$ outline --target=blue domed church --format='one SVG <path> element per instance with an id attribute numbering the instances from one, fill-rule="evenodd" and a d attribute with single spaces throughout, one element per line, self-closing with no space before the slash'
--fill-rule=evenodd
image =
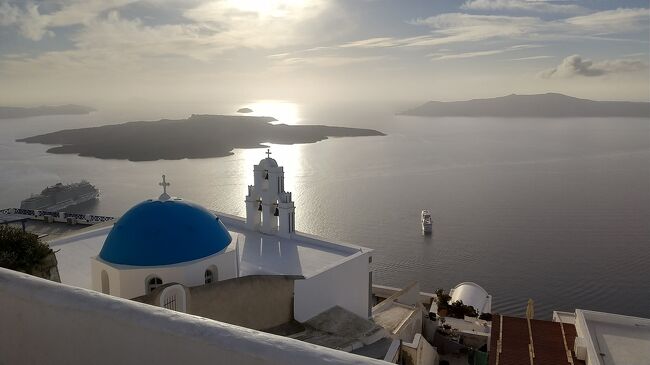
<path id="1" fill-rule="evenodd" d="M 305 321 L 337 305 L 359 316 L 368 317 L 372 305 L 369 294 L 372 284 L 372 249 L 343 242 L 329 240 L 296 231 L 296 206 L 290 191 L 285 190 L 285 170 L 266 151 L 267 156 L 253 167 L 253 184 L 248 186 L 244 200 L 245 218 L 209 210 L 200 205 L 167 194 L 169 184 L 163 174 L 162 193 L 157 199 L 148 199 L 130 208 L 113 224 L 99 225 L 77 234 L 51 241 L 50 245 L 57 250 L 58 269 L 63 283 L 94 290 L 106 294 L 257 329 L 273 328 L 290 320 Z"/>
<path id="2" fill-rule="evenodd" d="M 157 199 L 150 199 L 136 205 L 126 212 L 114 225 L 108 235 L 98 256 L 93 259 L 92 266 L 93 288 L 104 293 L 127 298 L 132 298 L 150 293 L 156 288 L 167 283 L 177 283 L 186 286 L 195 286 L 216 281 L 237 277 L 237 255 L 233 237 L 218 217 L 212 212 L 197 204 L 178 198 L 169 196 L 166 191 L 168 184 L 163 176 L 163 194 Z"/>

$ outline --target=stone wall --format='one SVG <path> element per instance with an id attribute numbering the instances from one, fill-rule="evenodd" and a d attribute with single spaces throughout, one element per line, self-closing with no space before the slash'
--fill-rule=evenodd
<path id="1" fill-rule="evenodd" d="M 293 302 L 294 280 L 301 278 L 293 276 L 247 276 L 194 287 L 186 288 L 187 306 L 187 313 L 245 327 L 260 330 L 266 330 L 287 323 L 293 319 Z M 159 306 L 161 293 L 167 284 L 148 295 L 136 298 L 137 301 Z"/>
<path id="2" fill-rule="evenodd" d="M 58 270 L 58 265 L 56 257 L 54 252 L 52 252 L 42 260 L 38 265 L 34 267 L 32 271 L 32 275 L 50 280 L 57 282 L 61 282 Z"/>

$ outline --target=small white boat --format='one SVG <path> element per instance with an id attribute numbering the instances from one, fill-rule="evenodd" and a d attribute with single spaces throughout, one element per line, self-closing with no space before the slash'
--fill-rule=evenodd
<path id="1" fill-rule="evenodd" d="M 422 228 L 423 232 L 426 233 L 431 233 L 432 231 L 432 219 L 429 210 L 425 209 L 426 210 L 422 210 L 421 216 Z"/>

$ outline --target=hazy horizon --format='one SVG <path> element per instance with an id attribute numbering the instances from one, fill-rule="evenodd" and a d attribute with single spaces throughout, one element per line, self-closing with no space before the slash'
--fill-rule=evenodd
<path id="1" fill-rule="evenodd" d="M 26 1 L 0 0 L 0 105 L 17 106 L 76 103 L 101 108 L 139 107 L 169 103 L 206 105 L 215 101 L 244 103 L 255 100 L 288 100 L 309 103 L 364 102 L 388 101 L 405 106 L 432 100 L 448 101 L 509 95 L 555 92 L 595 100 L 650 101 L 650 13 L 648 1 L 534 1 L 512 0 L 424 1 L 399 2 L 378 0 L 340 1 L 312 0 L 167 0 L 84 0 Z"/>

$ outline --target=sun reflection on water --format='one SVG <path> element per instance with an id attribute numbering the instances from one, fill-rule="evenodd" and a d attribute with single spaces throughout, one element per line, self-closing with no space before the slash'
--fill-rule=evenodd
<path id="1" fill-rule="evenodd" d="M 275 124 L 286 124 L 290 125 L 299 124 L 302 120 L 300 113 L 300 109 L 298 104 L 286 101 L 276 100 L 261 100 L 242 106 L 253 110 L 253 112 L 246 114 L 253 116 L 266 116 L 273 117 L 279 121 L 272 123 Z"/>

